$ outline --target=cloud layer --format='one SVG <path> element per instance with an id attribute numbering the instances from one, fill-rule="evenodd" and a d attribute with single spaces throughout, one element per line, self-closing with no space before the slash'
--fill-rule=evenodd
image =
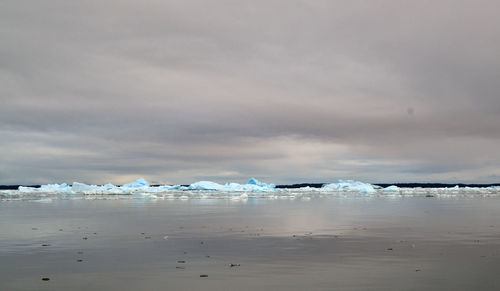
<path id="1" fill-rule="evenodd" d="M 500 4 L 496 1 L 422 1 L 234 1 L 90 1 L 72 2 L 51 0 L 28 3 L 7 0 L 0 3 L 0 169 L 0 184 L 64 182 L 123 183 L 142 175 L 153 182 L 188 183 L 200 179 L 242 182 L 251 175 L 276 184 L 312 181 L 327 182 L 342 178 L 355 178 L 372 182 L 427 181 L 498 182 L 500 178 L 500 53 Z"/>

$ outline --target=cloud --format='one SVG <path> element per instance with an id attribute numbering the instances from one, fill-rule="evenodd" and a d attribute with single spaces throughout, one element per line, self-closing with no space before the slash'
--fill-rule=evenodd
<path id="1" fill-rule="evenodd" d="M 500 83 L 500 28 L 497 24 L 500 8 L 496 1 L 484 1 L 479 5 L 471 1 L 451 1 L 403 3 L 399 1 L 256 1 L 244 4 L 231 1 L 151 1 L 136 2 L 88 1 L 75 4 L 56 0 L 22 5 L 16 1 L 3 1 L 0 11 L 0 36 L 4 42 L 0 49 L 0 151 L 0 183 L 40 183 L 79 180 L 96 183 L 112 182 L 123 183 L 137 175 L 161 182 L 189 183 L 199 178 L 243 181 L 249 176 L 258 176 L 277 183 L 312 181 L 330 181 L 340 178 L 357 178 L 372 181 L 464 181 L 491 182 L 500 174 L 494 166 L 500 159 L 496 149 L 500 144 Z"/>

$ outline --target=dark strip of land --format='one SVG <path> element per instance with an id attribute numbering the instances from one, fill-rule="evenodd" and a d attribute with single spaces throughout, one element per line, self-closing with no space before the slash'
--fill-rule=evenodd
<path id="1" fill-rule="evenodd" d="M 38 185 L 0 185 L 0 190 L 16 190 L 20 187 L 19 186 L 31 187 L 35 188 L 39 188 L 42 186 Z"/>

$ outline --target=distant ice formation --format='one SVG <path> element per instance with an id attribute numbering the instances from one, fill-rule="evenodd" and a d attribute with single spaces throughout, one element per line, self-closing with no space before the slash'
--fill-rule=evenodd
<path id="1" fill-rule="evenodd" d="M 387 192 L 396 192 L 400 190 L 400 188 L 398 186 L 392 185 L 390 186 L 389 186 L 383 189 L 382 191 Z"/>
<path id="2" fill-rule="evenodd" d="M 339 180 L 338 183 L 333 183 L 324 185 L 321 189 L 324 191 L 334 191 L 355 192 L 359 192 L 365 194 L 371 193 L 375 193 L 376 191 L 373 185 L 370 184 L 357 181 L 349 180 Z"/>
<path id="3" fill-rule="evenodd" d="M 72 185 L 62 184 L 51 184 L 43 185 L 39 188 L 21 186 L 16 190 L 0 190 L 0 201 L 14 200 L 50 201 L 55 198 L 66 199 L 80 198 L 89 199 L 181 199 L 228 198 L 234 200 L 245 200 L 251 198 L 265 198 L 269 199 L 282 198 L 294 199 L 299 198 L 308 200 L 312 197 L 349 197 L 358 195 L 365 196 L 399 197 L 404 196 L 439 197 L 449 197 L 473 195 L 493 196 L 500 195 L 500 187 L 488 187 L 484 188 L 462 187 L 457 186 L 448 188 L 401 188 L 393 185 L 384 188 L 368 183 L 351 180 L 339 180 L 335 183 L 329 183 L 320 188 L 305 187 L 292 189 L 276 188 L 274 184 L 263 183 L 254 178 L 249 179 L 246 184 L 231 183 L 221 184 L 210 181 L 201 181 L 193 183 L 188 186 L 172 185 L 151 186 L 145 179 L 141 178 L 133 182 L 119 186 L 111 184 L 99 185 L 90 185 L 74 181 Z"/>
<path id="4" fill-rule="evenodd" d="M 193 191 L 244 191 L 267 192 L 272 192 L 276 190 L 274 184 L 268 184 L 260 182 L 256 178 L 251 178 L 247 184 L 229 183 L 223 185 L 210 181 L 201 181 L 193 183 L 188 186 L 172 185 L 151 186 L 144 178 L 139 178 L 138 180 L 121 186 L 116 186 L 112 184 L 106 184 L 101 186 L 95 185 L 89 185 L 79 182 L 75 182 L 70 186 L 66 184 L 51 184 L 43 185 L 39 188 L 27 187 L 20 186 L 18 191 L 22 193 L 42 192 L 45 193 L 65 193 L 69 194 L 76 193 L 103 194 L 126 194 L 139 191 L 146 192 L 184 191 L 192 190 Z"/>
<path id="5" fill-rule="evenodd" d="M 123 185 L 122 187 L 127 188 L 136 188 L 149 187 L 149 183 L 144 179 L 142 178 L 140 178 L 134 182 Z"/>

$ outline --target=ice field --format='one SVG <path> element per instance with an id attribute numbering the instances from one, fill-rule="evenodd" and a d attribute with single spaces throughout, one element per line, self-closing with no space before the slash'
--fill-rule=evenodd
<path id="1" fill-rule="evenodd" d="M 500 194 L 500 186 L 484 187 L 466 187 L 420 188 L 405 188 L 394 186 L 382 187 L 358 181 L 348 180 L 340 180 L 335 183 L 328 183 L 319 188 L 308 187 L 296 188 L 278 188 L 273 184 L 267 184 L 252 178 L 245 184 L 232 183 L 220 184 L 209 181 L 201 181 L 193 183 L 188 186 L 176 185 L 168 185 L 152 186 L 145 179 L 141 178 L 133 182 L 120 186 L 111 184 L 99 185 L 88 185 L 83 183 L 75 182 L 71 185 L 65 184 L 50 184 L 42 185 L 38 188 L 21 186 L 16 190 L 0 190 L 0 201 L 23 200 L 29 200 L 43 202 L 49 202 L 53 199 L 246 199 L 253 198 L 276 199 L 307 199 L 316 197 L 351 196 L 349 197 L 364 196 L 375 197 L 379 196 L 390 197 L 410 197 L 414 196 L 439 197 L 496 196 Z"/>

